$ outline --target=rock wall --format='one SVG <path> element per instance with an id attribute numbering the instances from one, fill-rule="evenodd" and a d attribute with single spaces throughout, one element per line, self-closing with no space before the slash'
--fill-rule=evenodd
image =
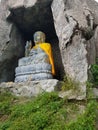
<path id="1" fill-rule="evenodd" d="M 24 52 L 23 45 L 21 43 L 25 44 L 24 43 L 24 39 L 23 39 L 21 34 L 17 27 L 13 24 L 12 26 L 12 23 L 7 22 L 6 17 L 8 12 L 7 7 L 8 1 L 3 0 L 0 4 L 0 82 L 7 81 L 13 81 L 14 79 L 14 70 L 17 65 L 17 59 L 22 56 L 23 56 L 23 50 Z"/>
<path id="2" fill-rule="evenodd" d="M 56 31 L 59 41 L 59 45 L 62 59 L 65 71 L 68 75 L 76 80 L 80 81 L 81 83 L 85 83 L 88 79 L 88 69 L 90 65 L 95 63 L 97 49 L 94 47 L 98 45 L 98 41 L 96 40 L 98 36 L 97 31 L 96 32 L 98 23 L 97 21 L 98 15 L 96 15 L 96 12 L 98 12 L 98 4 L 95 2 L 91 0 L 87 1 L 89 0 L 84 1 L 82 0 L 72 0 L 74 1 L 66 0 L 53 0 L 52 7 L 53 16 L 54 20 L 54 23 Z"/>

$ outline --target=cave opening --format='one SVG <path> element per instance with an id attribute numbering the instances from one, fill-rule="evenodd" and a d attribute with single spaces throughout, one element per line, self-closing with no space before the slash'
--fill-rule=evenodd
<path id="1" fill-rule="evenodd" d="M 9 21 L 13 23 L 19 31 L 23 39 L 24 43 L 20 43 L 23 44 L 23 49 L 24 51 L 26 41 L 32 41 L 32 46 L 34 46 L 33 38 L 33 34 L 37 31 L 41 31 L 45 33 L 46 35 L 46 42 L 50 43 L 52 47 L 53 56 L 54 60 L 55 69 L 56 73 L 56 75 L 57 76 L 53 77 L 59 80 L 62 80 L 64 75 L 64 68 L 62 62 L 62 60 L 59 47 L 59 41 L 55 30 L 53 18 L 51 8 L 51 1 L 50 3 L 46 2 L 41 2 L 43 3 L 38 2 L 40 3 L 36 3 L 35 6 L 26 8 L 26 7 L 11 8 L 10 10 L 10 14 L 7 19 Z M 24 53 L 23 51 L 23 55 L 24 57 Z M 17 39 L 17 36 L 16 37 Z"/>

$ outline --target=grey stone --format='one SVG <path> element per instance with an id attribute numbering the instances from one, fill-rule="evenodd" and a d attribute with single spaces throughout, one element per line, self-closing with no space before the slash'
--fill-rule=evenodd
<path id="1" fill-rule="evenodd" d="M 37 64 L 32 64 L 25 66 L 20 66 L 16 68 L 16 76 L 19 75 L 23 75 L 27 73 L 27 74 L 32 73 L 30 74 L 34 73 L 32 74 L 39 72 L 50 72 L 50 74 L 52 69 L 50 64 L 44 63 L 38 63 L 40 64 L 35 65 Z"/>
<path id="2" fill-rule="evenodd" d="M 86 17 L 89 15 L 93 15 L 90 12 L 89 8 L 86 2 L 74 0 L 73 2 L 69 1 L 65 1 L 65 4 L 63 0 L 59 0 L 57 3 L 57 0 L 54 0 L 52 4 L 52 9 L 54 20 L 55 28 L 59 39 L 59 43 L 62 59 L 65 71 L 67 73 L 70 75 L 73 75 L 74 78 L 79 79 L 81 82 L 85 75 L 84 83 L 87 79 L 87 72 L 89 64 L 88 63 L 86 55 L 90 52 L 86 50 L 86 44 L 87 42 L 85 38 L 86 37 L 82 38 L 81 30 L 80 32 L 79 29 L 88 27 L 87 21 Z M 95 53 L 95 48 L 92 53 L 96 54 Z M 95 57 L 97 56 L 93 55 L 93 59 L 95 59 Z M 60 6 L 62 5 L 62 7 L 60 10 Z M 79 7 L 79 10 L 77 10 L 77 7 Z M 74 71 L 76 71 L 77 74 L 76 75 Z M 85 66 L 84 68 L 82 67 Z M 79 72 L 78 70 L 79 67 Z M 62 22 L 61 20 L 62 18 Z M 75 66 L 73 67 L 71 66 Z M 80 76 L 80 80 L 79 78 Z M 78 36 L 75 36 L 76 35 Z M 76 66 L 76 69 L 75 67 Z M 73 68 L 75 69 L 72 69 Z M 81 75 L 82 73 L 82 76 Z"/>
<path id="3" fill-rule="evenodd" d="M 59 40 L 59 44 L 62 60 L 64 68 L 66 75 L 67 75 L 75 80 L 80 82 L 80 88 L 79 88 L 82 93 L 82 96 L 80 92 L 80 94 L 83 98 L 86 97 L 86 82 L 88 79 L 88 73 L 89 67 L 90 65 L 95 63 L 96 55 L 96 51 L 95 47 L 96 43 L 94 39 L 94 37 L 95 37 L 93 32 L 95 31 L 94 28 L 96 22 L 97 24 L 97 20 L 98 16 L 92 11 L 95 11 L 95 7 L 97 7 L 96 11 L 97 10 L 98 12 L 98 4 L 95 2 L 91 0 L 87 1 L 89 0 L 82 1 L 84 0 L 72 0 L 74 1 L 66 0 L 53 0 L 52 7 L 51 5 L 54 21 L 54 23 L 57 35 Z M 91 36 L 88 37 L 88 34 L 89 36 L 91 32 Z M 70 92 L 65 92 L 66 94 Z M 95 19 L 96 16 L 96 21 Z"/>
<path id="4" fill-rule="evenodd" d="M 21 35 L 19 30 L 17 29 L 15 25 L 11 25 L 13 24 L 6 21 L 6 14 L 8 10 L 7 9 L 8 1 L 5 0 L 0 3 L 0 82 L 7 81 L 13 81 L 14 79 L 14 71 L 15 67 L 17 64 L 17 59 L 23 55 L 23 50 L 24 52 L 22 45 L 23 47 L 24 42 L 24 41 Z M 22 42 L 23 44 L 21 44 Z"/>
<path id="5" fill-rule="evenodd" d="M 24 66 L 29 65 L 34 57 L 33 56 L 31 57 L 24 57 L 18 60 L 18 66 Z"/>
<path id="6" fill-rule="evenodd" d="M 92 91 L 93 96 L 92 94 L 93 97 L 91 98 L 98 98 L 98 88 L 93 88 Z"/>
<path id="7" fill-rule="evenodd" d="M 67 91 L 63 91 L 59 92 L 59 97 L 64 98 L 71 100 L 73 99 L 78 100 L 84 100 L 86 97 L 86 91 L 85 86 L 82 86 L 81 85 L 80 90 L 76 89 L 78 90 L 74 90 L 72 89 Z M 82 90 L 82 87 L 83 87 L 84 90 Z"/>
<path id="8" fill-rule="evenodd" d="M 24 82 L 29 81 L 42 80 L 49 79 L 53 79 L 53 77 L 51 73 L 50 71 L 50 73 L 47 71 L 41 71 L 43 72 L 39 71 L 40 72 L 36 72 L 32 74 L 32 71 L 30 75 L 30 73 L 26 74 L 28 73 L 24 73 L 24 75 L 21 75 L 21 74 L 17 76 L 16 75 L 15 82 Z"/>
<path id="9" fill-rule="evenodd" d="M 96 52 L 96 56 L 98 59 L 98 27 L 97 25 L 95 32 L 94 38 L 95 46 L 96 51 L 94 52 Z"/>
<path id="10" fill-rule="evenodd" d="M 30 97 L 32 96 L 36 96 L 40 93 L 45 92 L 51 92 L 55 90 L 58 85 L 59 81 L 54 79 L 50 79 L 48 80 L 34 81 L 25 82 L 19 83 L 7 82 L 9 83 L 1 83 L 0 86 L 0 91 L 8 91 L 13 92 L 11 93 L 17 96 L 26 96 Z"/>

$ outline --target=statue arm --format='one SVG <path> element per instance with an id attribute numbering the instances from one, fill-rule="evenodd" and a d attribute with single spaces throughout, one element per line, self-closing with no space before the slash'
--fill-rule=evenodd
<path id="1" fill-rule="evenodd" d="M 29 56 L 30 51 L 32 47 L 32 42 L 31 41 L 27 41 L 26 43 L 25 50 L 25 55 L 26 57 Z"/>

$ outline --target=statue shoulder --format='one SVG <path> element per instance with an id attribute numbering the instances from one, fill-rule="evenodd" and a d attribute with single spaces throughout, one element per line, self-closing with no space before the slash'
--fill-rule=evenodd
<path id="1" fill-rule="evenodd" d="M 33 48 L 33 49 L 37 49 L 39 47 L 48 49 L 51 48 L 51 44 L 49 43 L 42 43 L 38 45 L 35 45 Z"/>
<path id="2" fill-rule="evenodd" d="M 51 44 L 49 43 L 42 43 L 43 46 L 46 46 L 51 47 Z"/>

